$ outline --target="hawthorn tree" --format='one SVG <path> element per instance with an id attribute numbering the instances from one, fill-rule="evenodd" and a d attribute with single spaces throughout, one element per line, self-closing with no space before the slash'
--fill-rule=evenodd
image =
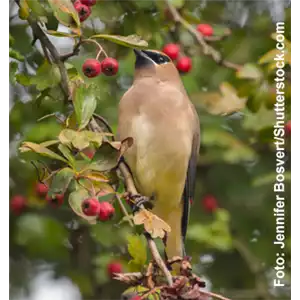
<path id="1" fill-rule="evenodd" d="M 268 14 L 256 15 L 243 29 L 225 20 L 220 14 L 226 9 L 224 3 L 212 2 L 204 6 L 194 1 L 133 1 L 51 0 L 45 1 L 22 0 L 11 2 L 10 57 L 11 108 L 10 115 L 10 194 L 11 292 L 17 294 L 21 284 L 28 284 L 29 276 L 43 260 L 52 266 L 58 276 L 67 276 L 79 287 L 84 299 L 111 299 L 123 297 L 138 299 L 206 299 L 210 296 L 221 299 L 246 297 L 265 300 L 289 295 L 289 289 L 271 290 L 276 249 L 273 245 L 275 232 L 273 183 L 275 178 L 273 134 L 274 115 L 273 106 L 276 100 L 275 71 L 275 26 Z M 118 100 L 130 85 L 134 69 L 133 48 L 147 48 L 160 49 L 171 57 L 179 70 L 186 88 L 199 113 L 201 122 L 201 144 L 196 191 L 187 238 L 188 257 L 162 260 L 163 239 L 170 226 L 142 206 L 133 214 L 137 202 L 141 197 L 136 189 L 128 168 L 121 158 L 133 141 L 129 138 L 119 142 L 114 138 Z M 286 9 L 285 42 L 286 152 L 288 158 L 290 149 L 290 31 L 289 24 L 290 10 Z M 290 262 L 289 201 L 286 201 L 286 281 L 289 282 Z M 181 275 L 175 276 L 168 269 L 174 262 L 181 263 Z M 288 184 L 290 179 L 289 162 L 287 160 L 285 177 Z M 287 187 L 285 199 L 290 199 L 290 191 Z M 214 292 L 208 286 L 212 284 Z"/>

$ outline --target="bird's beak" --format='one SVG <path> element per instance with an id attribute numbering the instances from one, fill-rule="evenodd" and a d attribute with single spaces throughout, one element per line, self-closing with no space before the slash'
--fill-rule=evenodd
<path id="1" fill-rule="evenodd" d="M 136 55 L 136 60 L 135 67 L 138 68 L 153 64 L 155 64 L 154 63 L 150 57 L 148 56 L 146 51 L 142 50 L 134 49 L 135 57 Z"/>

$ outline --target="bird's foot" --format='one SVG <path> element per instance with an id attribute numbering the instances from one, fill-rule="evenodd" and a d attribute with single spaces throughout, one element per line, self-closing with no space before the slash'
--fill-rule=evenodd
<path id="1" fill-rule="evenodd" d="M 133 195 L 129 193 L 128 192 L 125 196 L 126 201 L 132 206 L 133 213 L 137 212 L 143 205 L 146 208 L 151 209 L 153 208 L 153 204 L 152 202 L 154 198 L 154 196 L 149 197 L 143 196 L 139 194 L 135 194 Z"/>

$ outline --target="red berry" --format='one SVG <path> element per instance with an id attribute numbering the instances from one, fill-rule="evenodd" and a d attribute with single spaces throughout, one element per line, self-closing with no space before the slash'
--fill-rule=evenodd
<path id="1" fill-rule="evenodd" d="M 100 208 L 100 204 L 96 198 L 87 198 L 89 199 L 85 199 L 82 204 L 82 209 L 85 215 L 90 216 L 96 216 L 99 212 Z"/>
<path id="2" fill-rule="evenodd" d="M 192 60 L 188 57 L 181 57 L 178 61 L 176 66 L 179 71 L 183 73 L 187 73 L 191 70 L 192 66 Z"/>
<path id="3" fill-rule="evenodd" d="M 91 12 L 91 8 L 88 6 L 81 3 L 83 2 L 79 1 L 77 1 L 74 3 L 74 7 L 78 13 L 80 21 L 82 22 L 84 21 L 90 16 Z"/>
<path id="4" fill-rule="evenodd" d="M 199 24 L 197 27 L 197 31 L 201 33 L 204 36 L 209 36 L 213 35 L 213 28 L 208 24 Z"/>
<path id="5" fill-rule="evenodd" d="M 63 204 L 64 200 L 64 194 L 56 194 L 51 197 L 47 195 L 46 197 L 46 201 L 52 206 L 55 208 L 61 206 Z"/>
<path id="6" fill-rule="evenodd" d="M 101 69 L 103 73 L 107 76 L 111 76 L 115 75 L 118 71 L 119 65 L 118 66 L 118 61 L 115 59 L 110 57 L 106 57 L 101 63 Z"/>
<path id="7" fill-rule="evenodd" d="M 11 205 L 11 210 L 17 215 L 18 215 L 23 211 L 26 206 L 27 200 L 24 196 L 20 195 L 16 195 L 11 198 L 10 207 Z"/>
<path id="8" fill-rule="evenodd" d="M 95 153 L 95 151 L 93 149 L 87 148 L 82 151 L 85 155 L 91 159 L 92 159 Z"/>
<path id="9" fill-rule="evenodd" d="M 167 55 L 173 60 L 176 60 L 179 54 L 180 50 L 180 49 L 179 45 L 170 43 L 170 44 L 165 45 L 162 51 Z"/>
<path id="10" fill-rule="evenodd" d="M 140 297 L 142 296 L 136 295 L 131 298 L 129 299 L 132 300 L 141 300 L 142 298 Z"/>
<path id="11" fill-rule="evenodd" d="M 218 204 L 216 198 L 212 195 L 206 195 L 202 200 L 202 204 L 204 208 L 207 212 L 213 212 L 218 208 Z"/>
<path id="12" fill-rule="evenodd" d="M 115 210 L 111 203 L 107 202 L 100 202 L 99 204 L 100 206 L 98 214 L 99 219 L 102 221 L 106 221 L 110 219 L 113 215 L 115 211 Z"/>
<path id="13" fill-rule="evenodd" d="M 40 183 L 40 182 L 36 184 L 36 188 L 35 189 L 37 194 L 42 197 L 46 196 L 46 195 L 48 192 L 49 188 L 46 184 L 42 183 Z"/>
<path id="14" fill-rule="evenodd" d="M 101 64 L 98 60 L 94 59 L 87 59 L 84 63 L 82 67 L 82 70 L 86 77 L 92 78 L 98 76 L 101 72 Z"/>
<path id="15" fill-rule="evenodd" d="M 115 273 L 121 273 L 122 271 L 122 265 L 118 262 L 112 262 L 107 265 L 107 271 L 109 276 L 112 277 L 113 277 Z"/>
<path id="16" fill-rule="evenodd" d="M 96 0 L 80 0 L 82 4 L 83 4 L 87 6 L 92 6 L 96 4 Z"/>
<path id="17" fill-rule="evenodd" d="M 286 123 L 285 128 L 285 134 L 287 135 L 291 135 L 291 120 L 290 120 Z"/>

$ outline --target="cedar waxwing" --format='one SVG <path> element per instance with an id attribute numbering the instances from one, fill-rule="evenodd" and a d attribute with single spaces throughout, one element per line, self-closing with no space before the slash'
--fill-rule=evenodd
<path id="1" fill-rule="evenodd" d="M 184 248 L 184 240 L 187 228 L 190 201 L 193 197 L 195 185 L 197 159 L 200 142 L 200 128 L 198 115 L 193 105 L 189 99 L 178 72 L 170 58 L 163 53 L 153 50 L 134 50 L 136 56 L 134 81 L 132 85 L 122 98 L 119 105 L 118 136 L 122 140 L 128 137 L 133 137 L 133 144 L 124 155 L 125 159 L 131 170 L 137 189 L 140 194 L 150 197 L 154 196 L 152 212 L 165 221 L 171 228 L 171 232 L 167 234 L 166 247 L 166 253 L 168 258 L 185 255 Z"/>

